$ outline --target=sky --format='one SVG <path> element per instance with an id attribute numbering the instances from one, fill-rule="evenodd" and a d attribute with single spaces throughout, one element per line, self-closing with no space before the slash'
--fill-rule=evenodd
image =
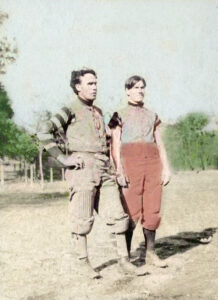
<path id="1" fill-rule="evenodd" d="M 63 105 L 71 103 L 75 97 L 69 85 L 71 71 L 85 67 L 93 68 L 98 73 L 98 93 L 96 104 L 101 107 L 108 118 L 112 112 L 124 106 L 126 102 L 124 87 L 125 80 L 132 75 L 142 75 L 147 81 L 145 104 L 148 108 L 158 113 L 163 122 L 173 122 L 190 112 L 197 111 L 202 111 L 211 115 L 218 115 L 218 93 L 217 89 L 218 59 L 218 35 L 216 34 L 218 22 L 218 0 L 202 0 L 92 0 L 1 0 L 0 10 L 8 13 L 9 17 L 2 28 L 3 34 L 8 36 L 9 40 L 15 38 L 18 51 L 16 62 L 8 66 L 6 75 L 0 79 L 12 101 L 12 106 L 15 113 L 14 119 L 17 124 L 27 128 L 34 128 L 39 120 L 39 116 L 47 110 L 54 113 Z"/>

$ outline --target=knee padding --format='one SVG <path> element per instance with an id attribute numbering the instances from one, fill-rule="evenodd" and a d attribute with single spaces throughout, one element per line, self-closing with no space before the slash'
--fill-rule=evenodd
<path id="1" fill-rule="evenodd" d="M 112 220 L 112 218 L 105 223 L 110 227 L 110 229 L 111 233 L 120 234 L 118 233 L 123 233 L 128 229 L 129 223 L 129 219 L 128 215 L 124 213 L 121 216 L 113 218 Z"/>
<path id="2" fill-rule="evenodd" d="M 94 221 L 94 217 L 92 216 L 91 218 L 87 219 L 76 219 L 72 221 L 71 222 L 71 232 L 76 234 L 83 235 L 89 234 L 92 228 Z"/>

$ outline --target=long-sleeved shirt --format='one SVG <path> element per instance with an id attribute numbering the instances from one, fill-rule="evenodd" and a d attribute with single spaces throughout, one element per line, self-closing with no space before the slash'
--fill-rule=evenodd
<path id="1" fill-rule="evenodd" d="M 56 158 L 59 155 L 64 153 L 57 142 L 58 135 L 64 136 L 69 153 L 74 152 L 89 152 L 98 153 L 96 152 L 106 153 L 108 149 L 106 142 L 106 134 L 104 122 L 102 113 L 100 109 L 94 105 L 90 105 L 84 101 L 78 99 L 74 101 L 70 107 L 64 107 L 54 116 L 49 120 L 41 124 L 40 129 L 37 135 L 39 139 L 43 145 L 45 150 L 47 150 L 49 154 Z"/>

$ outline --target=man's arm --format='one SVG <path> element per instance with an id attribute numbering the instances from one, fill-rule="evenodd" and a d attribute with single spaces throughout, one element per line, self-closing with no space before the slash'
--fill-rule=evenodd
<path id="1" fill-rule="evenodd" d="M 43 146 L 45 150 L 49 152 L 49 154 L 55 158 L 59 158 L 59 155 L 63 155 L 63 153 L 56 142 L 55 141 L 55 135 L 58 131 L 59 130 L 64 130 L 67 124 L 71 117 L 71 113 L 69 109 L 65 107 L 63 107 L 60 111 L 59 113 L 54 116 L 49 120 L 40 124 L 40 128 L 38 134 L 37 132 L 37 136 Z"/>
<path id="2" fill-rule="evenodd" d="M 68 156 L 64 155 L 64 154 L 58 146 L 58 145 L 55 141 L 55 135 L 59 130 L 61 131 L 65 131 L 68 124 L 72 118 L 73 116 L 69 109 L 67 107 L 63 107 L 58 114 L 57 114 L 49 120 L 41 124 L 40 129 L 37 135 L 45 150 L 49 152 L 49 154 L 59 161 L 62 165 L 66 167 L 73 166 L 75 167 L 75 169 L 81 168 L 85 165 L 81 158 L 77 157 Z"/>
<path id="3" fill-rule="evenodd" d="M 164 145 L 164 144 L 161 137 L 159 126 L 158 126 L 155 128 L 154 135 L 158 149 L 159 149 L 160 157 L 162 164 L 163 168 L 162 175 L 163 185 L 167 185 L 170 181 L 171 175 L 171 173 L 168 160 L 166 151 Z"/>

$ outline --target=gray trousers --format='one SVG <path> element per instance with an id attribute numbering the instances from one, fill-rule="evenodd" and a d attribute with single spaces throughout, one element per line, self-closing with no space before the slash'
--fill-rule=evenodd
<path id="1" fill-rule="evenodd" d="M 120 195 L 113 171 L 111 170 L 109 158 L 106 155 L 97 153 L 98 154 L 91 153 L 77 152 L 71 155 L 82 157 L 85 167 L 77 170 L 71 169 L 67 169 L 65 175 L 70 191 L 69 213 L 70 219 L 70 228 L 72 233 L 82 235 L 86 235 L 91 231 L 94 220 L 93 211 L 96 207 L 99 215 L 108 226 L 111 233 L 119 234 L 123 233 L 127 230 L 129 221 L 128 215 L 124 211 L 120 198 Z"/>

